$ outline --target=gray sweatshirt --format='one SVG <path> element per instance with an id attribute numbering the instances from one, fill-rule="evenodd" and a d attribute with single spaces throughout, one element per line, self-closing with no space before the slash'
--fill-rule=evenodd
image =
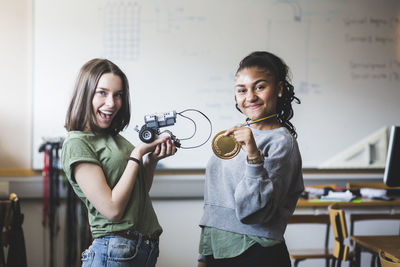
<path id="1" fill-rule="evenodd" d="M 264 164 L 251 165 L 247 163 L 245 152 L 241 151 L 234 159 L 224 160 L 213 155 L 209 161 L 206 170 L 206 175 L 204 199 L 204 213 L 199 226 L 207 226 L 242 234 L 253 235 L 282 241 L 288 220 L 294 211 L 298 198 L 304 187 L 303 182 L 301 157 L 296 139 L 292 136 L 286 128 L 282 127 L 271 130 L 258 130 L 251 128 L 258 148 L 263 152 L 265 157 Z"/>

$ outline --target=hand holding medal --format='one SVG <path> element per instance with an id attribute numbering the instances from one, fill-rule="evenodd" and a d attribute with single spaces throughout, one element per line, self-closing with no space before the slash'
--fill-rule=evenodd
<path id="1" fill-rule="evenodd" d="M 241 147 L 240 143 L 236 140 L 233 134 L 226 135 L 227 130 L 224 130 L 216 134 L 212 141 L 212 148 L 215 155 L 222 159 L 231 159 L 235 157 L 239 152 Z M 269 116 L 253 121 L 246 122 L 246 123 L 239 126 L 240 127 L 249 126 L 269 119 L 277 116 L 277 114 L 274 114 Z"/>

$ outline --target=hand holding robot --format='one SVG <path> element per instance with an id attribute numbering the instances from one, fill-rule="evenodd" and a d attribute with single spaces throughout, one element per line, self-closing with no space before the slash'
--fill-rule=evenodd
<path id="1" fill-rule="evenodd" d="M 177 148 L 187 149 L 194 148 L 201 146 L 207 142 L 210 138 L 212 130 L 212 126 L 211 122 L 207 116 L 199 110 L 193 109 L 187 109 L 181 112 L 172 111 L 163 113 L 157 113 L 149 115 L 144 116 L 144 120 L 145 124 L 139 129 L 137 125 L 135 129 L 139 134 L 139 138 L 142 142 L 146 143 L 150 143 L 154 141 L 157 136 L 164 133 L 168 133 Z M 210 126 L 210 133 L 206 141 L 199 145 L 190 147 L 181 147 L 181 140 L 176 137 L 171 131 L 167 130 L 161 131 L 160 128 L 172 126 L 176 123 L 177 115 L 179 115 L 187 119 L 192 121 L 195 127 L 195 131 L 191 137 L 184 139 L 190 139 L 195 135 L 197 127 L 195 122 L 190 118 L 182 114 L 188 111 L 194 111 L 199 113 L 205 117 L 208 121 Z"/>

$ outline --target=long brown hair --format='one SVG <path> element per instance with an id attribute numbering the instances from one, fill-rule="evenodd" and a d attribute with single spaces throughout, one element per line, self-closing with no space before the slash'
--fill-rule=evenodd
<path id="1" fill-rule="evenodd" d="M 66 114 L 65 127 L 68 131 L 84 131 L 89 126 L 91 132 L 96 133 L 106 133 L 114 135 L 118 133 L 128 126 L 130 119 L 130 107 L 129 84 L 126 76 L 119 67 L 109 60 L 96 58 L 89 61 L 82 66 L 76 80 L 73 95 Z M 113 120 L 109 128 L 105 129 L 101 129 L 94 124 L 95 120 L 92 108 L 92 100 L 100 77 L 106 73 L 111 73 L 120 77 L 122 82 L 123 95 L 122 100 L 122 106 Z"/>

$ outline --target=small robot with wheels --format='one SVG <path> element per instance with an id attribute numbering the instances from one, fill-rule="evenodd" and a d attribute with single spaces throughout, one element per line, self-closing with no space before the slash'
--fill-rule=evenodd
<path id="1" fill-rule="evenodd" d="M 170 130 L 166 130 L 161 133 L 160 128 L 174 125 L 176 123 L 176 119 L 177 115 L 176 111 L 172 111 L 170 112 L 153 114 L 151 115 L 146 115 L 144 118 L 145 123 L 140 130 L 136 129 L 139 133 L 139 138 L 142 142 L 146 143 L 150 143 L 154 141 L 157 135 L 167 132 L 171 137 L 176 147 L 180 147 L 181 145 L 179 139 L 177 139 L 175 135 L 174 136 Z"/>

